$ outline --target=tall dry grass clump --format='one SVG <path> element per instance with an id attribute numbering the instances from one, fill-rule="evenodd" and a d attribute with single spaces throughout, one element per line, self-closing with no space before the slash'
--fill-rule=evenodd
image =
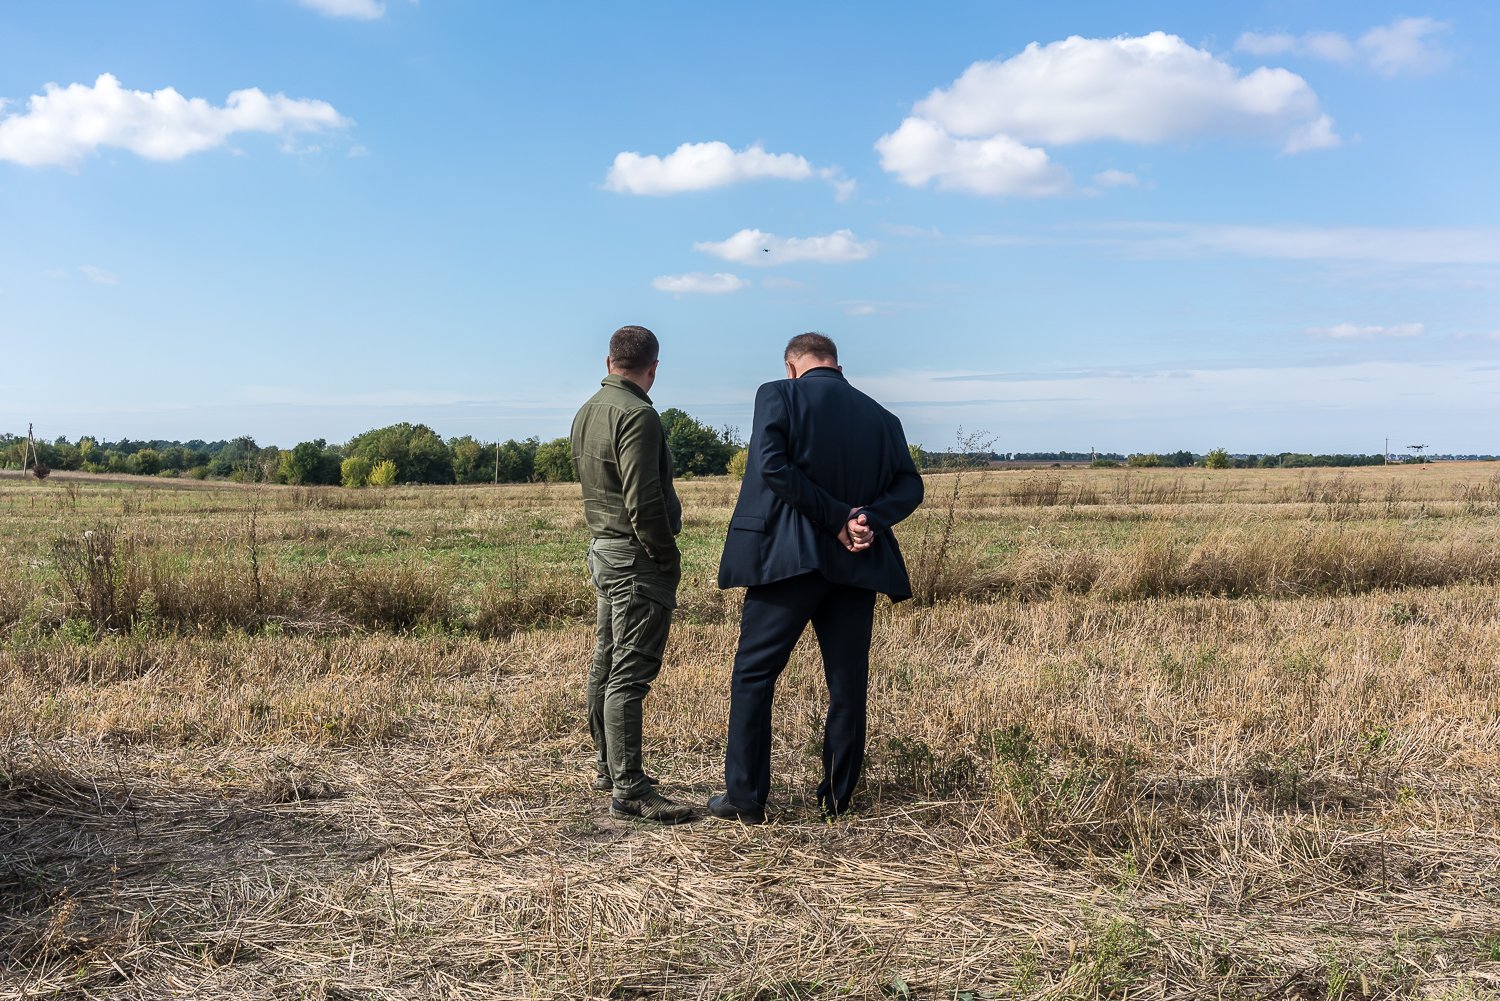
<path id="1" fill-rule="evenodd" d="M 70 620 L 85 623 L 101 635 L 145 629 L 181 633 L 275 629 L 319 633 L 362 631 L 403 632 L 422 630 L 473 632 L 489 637 L 593 614 L 592 594 L 580 572 L 563 573 L 515 560 L 503 575 L 478 578 L 413 558 L 361 562 L 352 558 L 286 568 L 264 552 L 251 521 L 238 543 L 216 552 L 177 552 L 104 523 L 54 542 L 56 588 L 33 580 L 33 590 L 2 588 L 0 594 L 14 594 L 14 611 L 0 617 L 0 628 L 22 622 L 24 609 L 51 606 L 42 617 L 57 627 Z"/>
<path id="2" fill-rule="evenodd" d="M 1492 583 L 1500 579 L 1500 546 L 1481 538 L 1434 541 L 1417 540 L 1400 526 L 1332 526 L 1315 523 L 1292 525 L 1268 522 L 1214 525 L 1198 540 L 1187 539 L 1167 528 L 1148 529 L 1133 542 L 1114 550 L 1073 550 L 1045 541 L 1019 548 L 996 565 L 972 569 L 969 579 L 954 584 L 954 593 L 978 596 L 987 594 L 1036 599 L 1055 593 L 1096 593 L 1119 601 L 1177 595 L 1205 595 L 1231 597 L 1355 594 L 1382 589 L 1434 587 L 1460 583 Z"/>

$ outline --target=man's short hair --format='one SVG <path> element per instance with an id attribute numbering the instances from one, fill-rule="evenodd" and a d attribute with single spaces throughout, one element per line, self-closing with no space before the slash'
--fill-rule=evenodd
<path id="1" fill-rule="evenodd" d="M 616 367 L 633 372 L 643 371 L 659 359 L 659 343 L 655 334 L 644 326 L 628 325 L 617 329 L 610 339 L 609 352 L 610 359 Z"/>
<path id="2" fill-rule="evenodd" d="M 837 364 L 838 360 L 837 348 L 833 340 L 825 335 L 817 332 L 807 332 L 794 337 L 788 342 L 784 356 L 784 360 L 791 361 L 804 355 L 812 354 Z"/>

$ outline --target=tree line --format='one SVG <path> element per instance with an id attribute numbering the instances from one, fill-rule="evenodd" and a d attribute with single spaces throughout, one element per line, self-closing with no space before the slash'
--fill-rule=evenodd
<path id="1" fill-rule="evenodd" d="M 427 425 L 404 422 L 367 431 L 338 446 L 317 438 L 287 449 L 260 445 L 250 436 L 218 441 L 121 440 L 112 442 L 85 435 L 73 443 L 65 437 L 35 443 L 35 464 L 26 437 L 0 432 L 0 468 L 16 469 L 37 464 L 43 476 L 52 469 L 167 477 L 220 478 L 240 482 L 306 485 L 383 486 L 398 483 L 464 484 L 573 481 L 576 477 L 569 438 L 483 442 L 469 436 L 444 439 Z M 1295 453 L 1231 454 L 1220 447 L 1201 454 L 1185 450 L 1158 453 L 933 451 L 912 444 L 912 456 L 919 469 L 970 468 L 1007 460 L 1054 461 L 1092 460 L 1093 466 L 1246 468 L 1367 466 L 1386 463 L 1385 455 Z M 743 475 L 746 456 L 740 433 L 733 427 L 714 428 L 675 407 L 661 412 L 662 426 L 677 476 Z M 1401 457 L 1398 461 L 1427 461 L 1433 458 L 1494 459 L 1492 455 Z"/>
<path id="2" fill-rule="evenodd" d="M 403 422 L 361 433 L 340 446 L 318 438 L 287 449 L 260 445 L 250 435 L 222 441 L 104 440 L 91 436 L 35 442 L 35 464 L 30 461 L 27 437 L 0 433 L 0 469 L 35 465 L 44 477 L 51 469 L 166 477 L 221 478 L 239 482 L 305 485 L 384 486 L 399 483 L 456 484 L 572 481 L 576 478 L 568 437 L 544 441 L 536 437 L 487 444 L 470 436 L 443 439 L 429 425 Z M 663 429 L 677 476 L 725 474 L 744 445 L 735 427 L 715 429 L 674 407 L 661 413 Z"/>

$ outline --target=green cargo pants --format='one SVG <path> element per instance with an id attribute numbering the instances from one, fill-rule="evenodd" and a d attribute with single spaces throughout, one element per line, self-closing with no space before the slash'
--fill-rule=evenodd
<path id="1" fill-rule="evenodd" d="M 630 539 L 594 539 L 589 547 L 588 566 L 597 594 L 597 638 L 587 686 L 589 724 L 596 748 L 598 775 L 612 778 L 614 799 L 630 799 L 643 795 L 649 788 L 642 765 L 642 703 L 660 670 L 681 571 L 664 572 Z"/>

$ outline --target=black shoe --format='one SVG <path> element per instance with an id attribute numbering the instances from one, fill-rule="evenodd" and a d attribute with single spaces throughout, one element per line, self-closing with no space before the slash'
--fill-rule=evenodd
<path id="1" fill-rule="evenodd" d="M 613 787 L 613 782 L 611 777 L 603 775 L 599 775 L 592 781 L 592 789 L 599 791 L 612 791 Z M 658 779 L 649 775 L 645 777 L 648 785 L 654 787 L 659 784 Z"/>
<path id="2" fill-rule="evenodd" d="M 746 809 L 739 808 L 729 803 L 724 795 L 715 795 L 708 800 L 707 809 L 710 815 L 725 820 L 736 820 L 744 824 L 757 825 L 765 822 L 765 813 L 762 807 Z"/>
<path id="3" fill-rule="evenodd" d="M 644 794 L 638 797 L 626 800 L 612 799 L 610 809 L 611 816 L 621 819 L 639 819 L 665 824 L 681 824 L 695 819 L 692 808 L 684 804 L 679 804 L 667 799 L 653 789 L 648 789 Z"/>

